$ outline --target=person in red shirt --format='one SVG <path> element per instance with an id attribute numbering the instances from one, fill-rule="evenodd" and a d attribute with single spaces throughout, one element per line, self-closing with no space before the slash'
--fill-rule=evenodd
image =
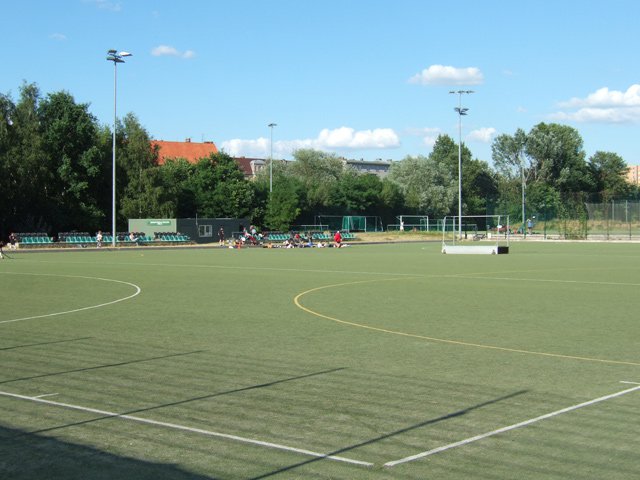
<path id="1" fill-rule="evenodd" d="M 342 237 L 340 233 L 340 231 L 336 231 L 335 235 L 334 236 L 334 241 L 335 245 L 333 245 L 337 248 L 339 248 L 341 247 Z"/>

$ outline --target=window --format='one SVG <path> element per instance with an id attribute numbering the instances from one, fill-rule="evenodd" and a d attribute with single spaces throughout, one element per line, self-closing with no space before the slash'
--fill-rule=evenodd
<path id="1" fill-rule="evenodd" d="M 211 225 L 199 225 L 199 237 L 212 237 L 213 235 L 213 226 Z"/>

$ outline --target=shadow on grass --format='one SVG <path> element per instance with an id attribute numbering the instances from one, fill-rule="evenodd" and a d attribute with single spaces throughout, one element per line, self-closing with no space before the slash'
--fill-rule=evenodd
<path id="1" fill-rule="evenodd" d="M 13 350 L 22 348 L 26 348 L 30 347 L 47 345 L 63 343 L 79 341 L 84 340 L 90 339 L 93 337 L 82 337 L 78 338 L 60 340 L 44 342 L 27 344 L 19 345 L 8 347 L 4 347 L 0 348 L 0 351 Z"/>
<path id="2" fill-rule="evenodd" d="M 110 414 L 87 420 L 57 426 L 30 432 L 31 433 L 43 433 L 75 426 L 85 425 L 106 419 L 116 418 L 122 416 L 132 416 L 136 414 L 189 403 L 242 392 L 269 387 L 280 384 L 332 373 L 344 370 L 346 369 L 343 367 L 316 372 L 275 380 L 270 382 L 243 387 L 231 390 L 193 397 L 177 401 L 123 412 Z M 79 410 L 85 410 L 84 407 L 77 408 L 77 407 L 66 406 L 66 408 L 75 408 Z"/>
<path id="3" fill-rule="evenodd" d="M 26 377 L 11 379 L 0 381 L 0 384 L 4 384 L 9 383 L 36 379 L 61 375 L 101 369 L 108 368 L 117 367 L 139 363 L 147 362 L 164 359 L 175 357 L 195 354 L 204 352 L 201 350 L 197 350 L 197 351 L 178 353 L 132 360 L 124 362 L 100 365 L 56 372 L 54 372 Z"/>
<path id="4" fill-rule="evenodd" d="M 32 480 L 36 479 L 57 480 L 104 480 L 125 479 L 148 480 L 212 480 L 213 478 L 190 473 L 172 464 L 155 463 L 112 454 L 90 447 L 71 443 L 6 427 L 0 427 L 0 478 L 15 480 Z"/>
<path id="5" fill-rule="evenodd" d="M 510 394 L 486 401 L 452 413 L 418 423 L 405 428 L 394 431 L 356 444 L 332 451 L 326 454 L 327 456 L 334 455 L 340 455 L 358 448 L 373 444 L 392 437 L 396 436 L 424 427 L 462 416 L 472 411 L 527 393 L 527 390 L 522 390 Z M 281 468 L 250 479 L 251 480 L 257 480 L 266 478 L 280 474 L 300 467 L 314 463 L 325 459 L 325 457 L 314 458 Z"/>

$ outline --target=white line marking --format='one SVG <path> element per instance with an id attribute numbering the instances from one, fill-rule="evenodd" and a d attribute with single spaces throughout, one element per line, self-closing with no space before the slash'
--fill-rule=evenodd
<path id="1" fill-rule="evenodd" d="M 122 414 L 86 407 L 41 399 L 38 397 L 33 397 L 0 391 L 0 395 L 25 400 L 97 414 L 109 417 L 118 418 L 137 422 L 195 433 L 213 437 L 222 438 L 259 446 L 297 453 L 318 458 L 324 458 L 345 463 L 370 467 L 374 464 L 345 457 L 325 454 L 312 451 L 269 442 L 212 431 L 166 422 L 158 421 L 130 415 Z"/>
<path id="2" fill-rule="evenodd" d="M 495 435 L 519 428 L 524 427 L 543 420 L 585 407 L 633 392 L 634 391 L 640 390 L 640 385 L 632 388 L 598 398 L 562 409 L 521 422 L 459 441 L 397 460 L 388 462 L 383 465 L 386 467 L 390 467 L 409 462 L 451 449 L 469 444 Z"/>
<path id="3" fill-rule="evenodd" d="M 82 276 L 49 274 L 27 273 L 1 272 L 0 273 L 22 275 L 47 276 L 51 276 L 69 278 L 73 278 L 97 280 L 124 284 L 132 287 L 137 290 L 131 295 L 105 303 L 66 311 L 40 315 L 7 320 L 0 321 L 0 324 L 50 317 L 83 311 L 103 307 L 124 301 L 132 298 L 141 293 L 141 288 L 133 283 L 119 280 L 96 277 Z"/>
<path id="4" fill-rule="evenodd" d="M 627 384 L 640 385 L 640 382 L 623 381 L 620 381 L 620 383 Z"/>
<path id="5" fill-rule="evenodd" d="M 45 397 L 51 396 L 55 396 L 59 394 L 57 393 L 51 393 L 49 394 L 45 394 L 39 395 L 33 398 L 39 399 Z"/>

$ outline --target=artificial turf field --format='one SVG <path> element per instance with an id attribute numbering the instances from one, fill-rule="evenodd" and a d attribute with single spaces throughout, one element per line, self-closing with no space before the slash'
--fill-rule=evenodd
<path id="1" fill-rule="evenodd" d="M 0 478 L 13 479 L 625 479 L 637 478 L 640 467 L 640 294 L 640 244 L 512 243 L 510 255 L 442 255 L 439 243 L 363 245 L 342 249 L 139 249 L 15 254 L 0 263 Z"/>

